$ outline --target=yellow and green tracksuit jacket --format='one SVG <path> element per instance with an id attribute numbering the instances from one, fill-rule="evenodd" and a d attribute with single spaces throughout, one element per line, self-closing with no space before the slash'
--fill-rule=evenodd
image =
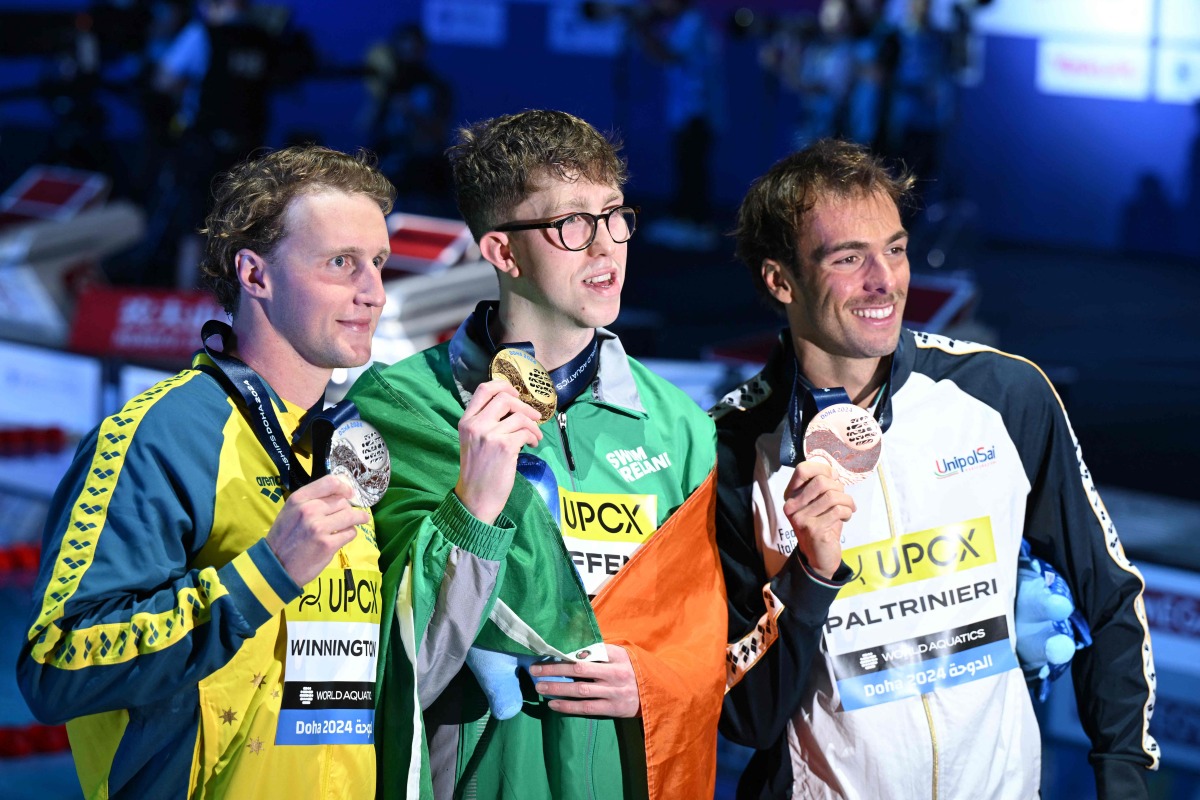
<path id="1" fill-rule="evenodd" d="M 197 367 L 211 363 L 200 353 L 191 367 L 134 398 L 85 437 L 53 499 L 44 535 L 32 617 L 17 667 L 19 686 L 35 716 L 48 723 L 65 721 L 82 788 L 87 798 L 296 797 L 372 797 L 376 769 L 370 728 L 373 684 L 339 684 L 366 696 L 356 720 L 341 720 L 322 700 L 321 654 L 342 650 L 368 657 L 371 680 L 378 628 L 378 553 L 372 525 L 364 525 L 323 574 L 302 589 L 293 582 L 264 540 L 287 496 L 278 473 L 241 411 L 212 376 Z M 271 394 L 285 436 L 295 431 L 304 412 Z M 305 672 L 309 690 L 289 679 Z M 299 451 L 295 454 L 307 469 L 312 457 Z"/>

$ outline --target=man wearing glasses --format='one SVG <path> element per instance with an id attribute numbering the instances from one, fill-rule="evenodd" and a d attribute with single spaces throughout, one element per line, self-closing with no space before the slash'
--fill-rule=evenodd
<path id="1" fill-rule="evenodd" d="M 625 165 L 614 145 L 585 121 L 558 111 L 530 111 L 484 121 L 462 130 L 450 153 L 459 208 L 499 280 L 499 302 L 481 303 L 448 342 L 387 368 L 375 367 L 361 377 L 349 395 L 388 441 L 393 460 L 390 488 L 375 510 L 385 579 L 377 744 L 384 797 L 517 798 L 712 797 L 715 773 L 715 735 L 723 688 L 725 606 L 713 532 L 714 427 L 693 401 L 626 355 L 617 336 L 604 329 L 618 317 L 629 240 L 637 227 L 637 210 L 624 200 Z M 522 694 L 506 709 L 480 689 L 481 665 L 516 656 L 529 668 L 508 667 Z"/>

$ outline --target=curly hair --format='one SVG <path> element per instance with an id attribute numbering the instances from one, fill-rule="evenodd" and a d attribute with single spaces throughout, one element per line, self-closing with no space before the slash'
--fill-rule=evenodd
<path id="1" fill-rule="evenodd" d="M 777 310 L 784 308 L 767 290 L 762 275 L 762 263 L 771 258 L 795 271 L 799 268 L 798 242 L 814 206 L 825 197 L 843 199 L 883 193 L 901 208 L 908 208 L 915 179 L 906 169 L 894 175 L 880 159 L 863 146 L 836 139 L 823 139 L 778 161 L 762 176 L 753 182 L 739 209 L 737 222 L 735 254 L 749 269 L 757 291 Z"/>
<path id="2" fill-rule="evenodd" d="M 236 274 L 236 253 L 244 247 L 268 257 L 286 235 L 285 220 L 289 204 L 296 196 L 330 190 L 364 195 L 377 203 L 384 214 L 390 213 L 397 191 L 377 168 L 374 156 L 363 149 L 353 156 L 318 145 L 304 145 L 290 147 L 246 160 L 218 178 L 215 185 L 213 206 L 200 233 L 206 237 L 204 256 L 200 264 L 203 284 L 212 291 L 220 305 L 231 315 L 236 311 L 241 289 Z"/>
<path id="3" fill-rule="evenodd" d="M 551 110 L 529 110 L 484 120 L 458 130 L 457 143 L 446 151 L 452 166 L 458 208 L 476 241 L 503 221 L 503 217 L 530 194 L 539 190 L 548 177 L 572 182 L 582 179 L 598 184 L 622 188 L 628 178 L 627 163 L 618 153 L 622 144 L 614 135 L 605 136 L 585 121 L 566 112 Z"/>

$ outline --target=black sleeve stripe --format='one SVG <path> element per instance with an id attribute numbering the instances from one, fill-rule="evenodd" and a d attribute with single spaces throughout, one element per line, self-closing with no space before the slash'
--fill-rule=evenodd
<path id="1" fill-rule="evenodd" d="M 1069 435 L 1079 469 L 1079 478 L 1091 511 L 1104 535 L 1106 550 L 1114 566 L 1135 577 L 1143 591 L 1145 586 L 1141 574 L 1125 555 L 1115 525 L 1102 500 L 1082 456 L 1082 451 L 1060 396 L 1043 370 L 1030 360 L 983 345 L 918 332 L 915 337 L 918 350 L 923 355 L 932 350 L 954 357 L 949 365 L 941 365 L 933 371 L 940 377 L 942 372 L 955 372 L 962 368 L 971 369 L 968 358 L 958 363 L 960 357 L 983 356 L 988 373 L 1003 378 L 1012 377 L 1014 384 L 1028 383 L 1028 369 L 1032 369 L 1043 380 L 1053 396 Z M 1156 679 L 1149 631 L 1142 595 L 1140 590 L 1133 606 L 1143 633 L 1142 648 L 1142 674 L 1148 688 L 1147 697 L 1142 709 L 1142 749 L 1151 762 L 1151 769 L 1157 769 L 1160 755 L 1159 746 L 1148 730 L 1156 696 Z M 995 408 L 995 399 L 974 394 L 969 386 L 957 385 Z M 989 355 L 1006 360 L 1016 368 L 1016 372 L 996 363 Z M 1002 415 L 1009 409 L 998 408 Z"/>

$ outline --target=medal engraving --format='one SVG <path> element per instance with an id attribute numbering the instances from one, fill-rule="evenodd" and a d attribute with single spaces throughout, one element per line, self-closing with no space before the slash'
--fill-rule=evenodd
<path id="1" fill-rule="evenodd" d="M 545 423 L 555 414 L 557 403 L 557 394 L 549 374 L 539 362 L 522 350 L 514 348 L 501 349 L 493 358 L 489 368 L 491 378 L 501 378 L 509 382 L 517 391 L 521 400 L 535 409 L 540 414 L 540 422 Z"/>
<path id="2" fill-rule="evenodd" d="M 373 426 L 359 419 L 353 419 L 342 424 L 333 432 L 327 464 L 327 474 L 346 476 L 354 486 L 356 494 L 351 503 L 357 507 L 369 508 L 382 498 L 390 479 L 390 455 L 383 437 Z"/>
<path id="3" fill-rule="evenodd" d="M 870 474 L 879 460 L 882 447 L 882 432 L 878 424 L 868 411 L 852 404 L 839 403 L 823 410 L 810 422 L 804 435 L 803 448 L 806 459 L 819 458 L 829 462 L 835 476 L 846 485 L 860 482 Z"/>

